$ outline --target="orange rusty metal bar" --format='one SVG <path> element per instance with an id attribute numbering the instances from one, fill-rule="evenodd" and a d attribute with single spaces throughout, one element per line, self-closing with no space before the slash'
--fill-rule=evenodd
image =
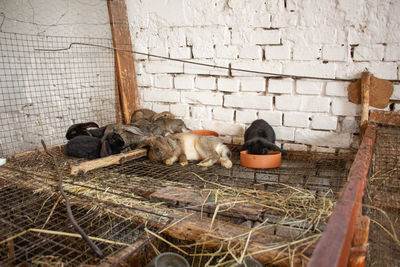
<path id="1" fill-rule="evenodd" d="M 348 181 L 341 192 L 341 196 L 335 206 L 328 223 L 327 228 L 313 253 L 312 257 L 308 266 L 313 267 L 347 266 L 356 222 L 358 216 L 361 208 L 363 193 L 372 156 L 376 135 L 376 125 L 369 124 L 365 132 L 364 137 L 351 168 L 348 177 Z"/>

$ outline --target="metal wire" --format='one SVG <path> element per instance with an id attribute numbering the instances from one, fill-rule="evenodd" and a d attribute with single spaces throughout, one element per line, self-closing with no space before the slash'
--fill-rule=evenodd
<path id="1" fill-rule="evenodd" d="M 70 125 L 80 122 L 93 121 L 101 125 L 115 122 L 115 93 L 114 60 L 113 51 L 106 50 L 96 47 L 75 47 L 70 50 L 54 54 L 38 51 L 34 48 L 52 48 L 63 47 L 72 42 L 91 42 L 107 46 L 112 46 L 112 39 L 41 36 L 0 32 L 0 156 L 4 157 L 39 147 L 40 139 L 44 139 L 49 146 L 58 145 L 65 143 L 65 132 Z"/>

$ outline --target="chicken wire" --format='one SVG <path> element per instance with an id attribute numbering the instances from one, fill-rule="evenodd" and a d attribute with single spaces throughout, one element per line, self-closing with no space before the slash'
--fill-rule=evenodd
<path id="1" fill-rule="evenodd" d="M 399 216 L 400 212 L 400 127 L 388 126 L 378 126 L 373 163 L 373 170 L 368 182 L 367 193 L 366 197 L 364 198 L 367 205 L 365 209 L 367 215 L 371 218 L 371 222 L 369 236 L 370 249 L 369 249 L 367 262 L 368 266 L 400 266 L 400 243 L 398 238 L 400 237 L 400 220 Z"/>
<path id="2" fill-rule="evenodd" d="M 68 127 L 75 123 L 90 121 L 103 125 L 116 121 L 115 96 L 114 57 L 113 50 L 92 46 L 73 46 L 69 49 L 60 51 L 41 51 L 37 49 L 54 49 L 65 48 L 74 42 L 89 43 L 108 47 L 112 47 L 112 39 L 42 36 L 0 32 L 0 156 L 4 157 L 39 147 L 41 139 L 45 139 L 48 145 L 59 145 L 65 143 L 65 133 Z"/>

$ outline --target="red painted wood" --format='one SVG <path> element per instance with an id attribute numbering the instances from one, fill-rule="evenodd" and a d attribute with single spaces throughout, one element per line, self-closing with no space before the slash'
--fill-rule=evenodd
<path id="1" fill-rule="evenodd" d="M 356 220 L 360 211 L 364 189 L 371 159 L 376 136 L 376 126 L 369 124 L 366 130 L 364 137 L 349 173 L 347 184 L 343 188 L 339 199 L 328 222 L 327 228 L 313 253 L 312 257 L 308 266 L 312 267 L 347 266 Z"/>

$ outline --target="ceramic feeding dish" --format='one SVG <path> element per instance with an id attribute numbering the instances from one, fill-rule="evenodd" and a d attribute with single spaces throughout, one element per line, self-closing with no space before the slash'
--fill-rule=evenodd
<path id="1" fill-rule="evenodd" d="M 277 151 L 269 151 L 269 155 L 260 155 L 248 154 L 247 150 L 240 152 L 240 165 L 245 167 L 252 168 L 258 168 L 262 169 L 267 168 L 276 168 L 280 166 L 281 164 L 281 152 Z"/>
<path id="2" fill-rule="evenodd" d="M 200 135 L 207 136 L 211 135 L 216 136 L 218 137 L 219 135 L 218 133 L 210 130 L 194 130 L 189 133 L 194 133 Z"/>

